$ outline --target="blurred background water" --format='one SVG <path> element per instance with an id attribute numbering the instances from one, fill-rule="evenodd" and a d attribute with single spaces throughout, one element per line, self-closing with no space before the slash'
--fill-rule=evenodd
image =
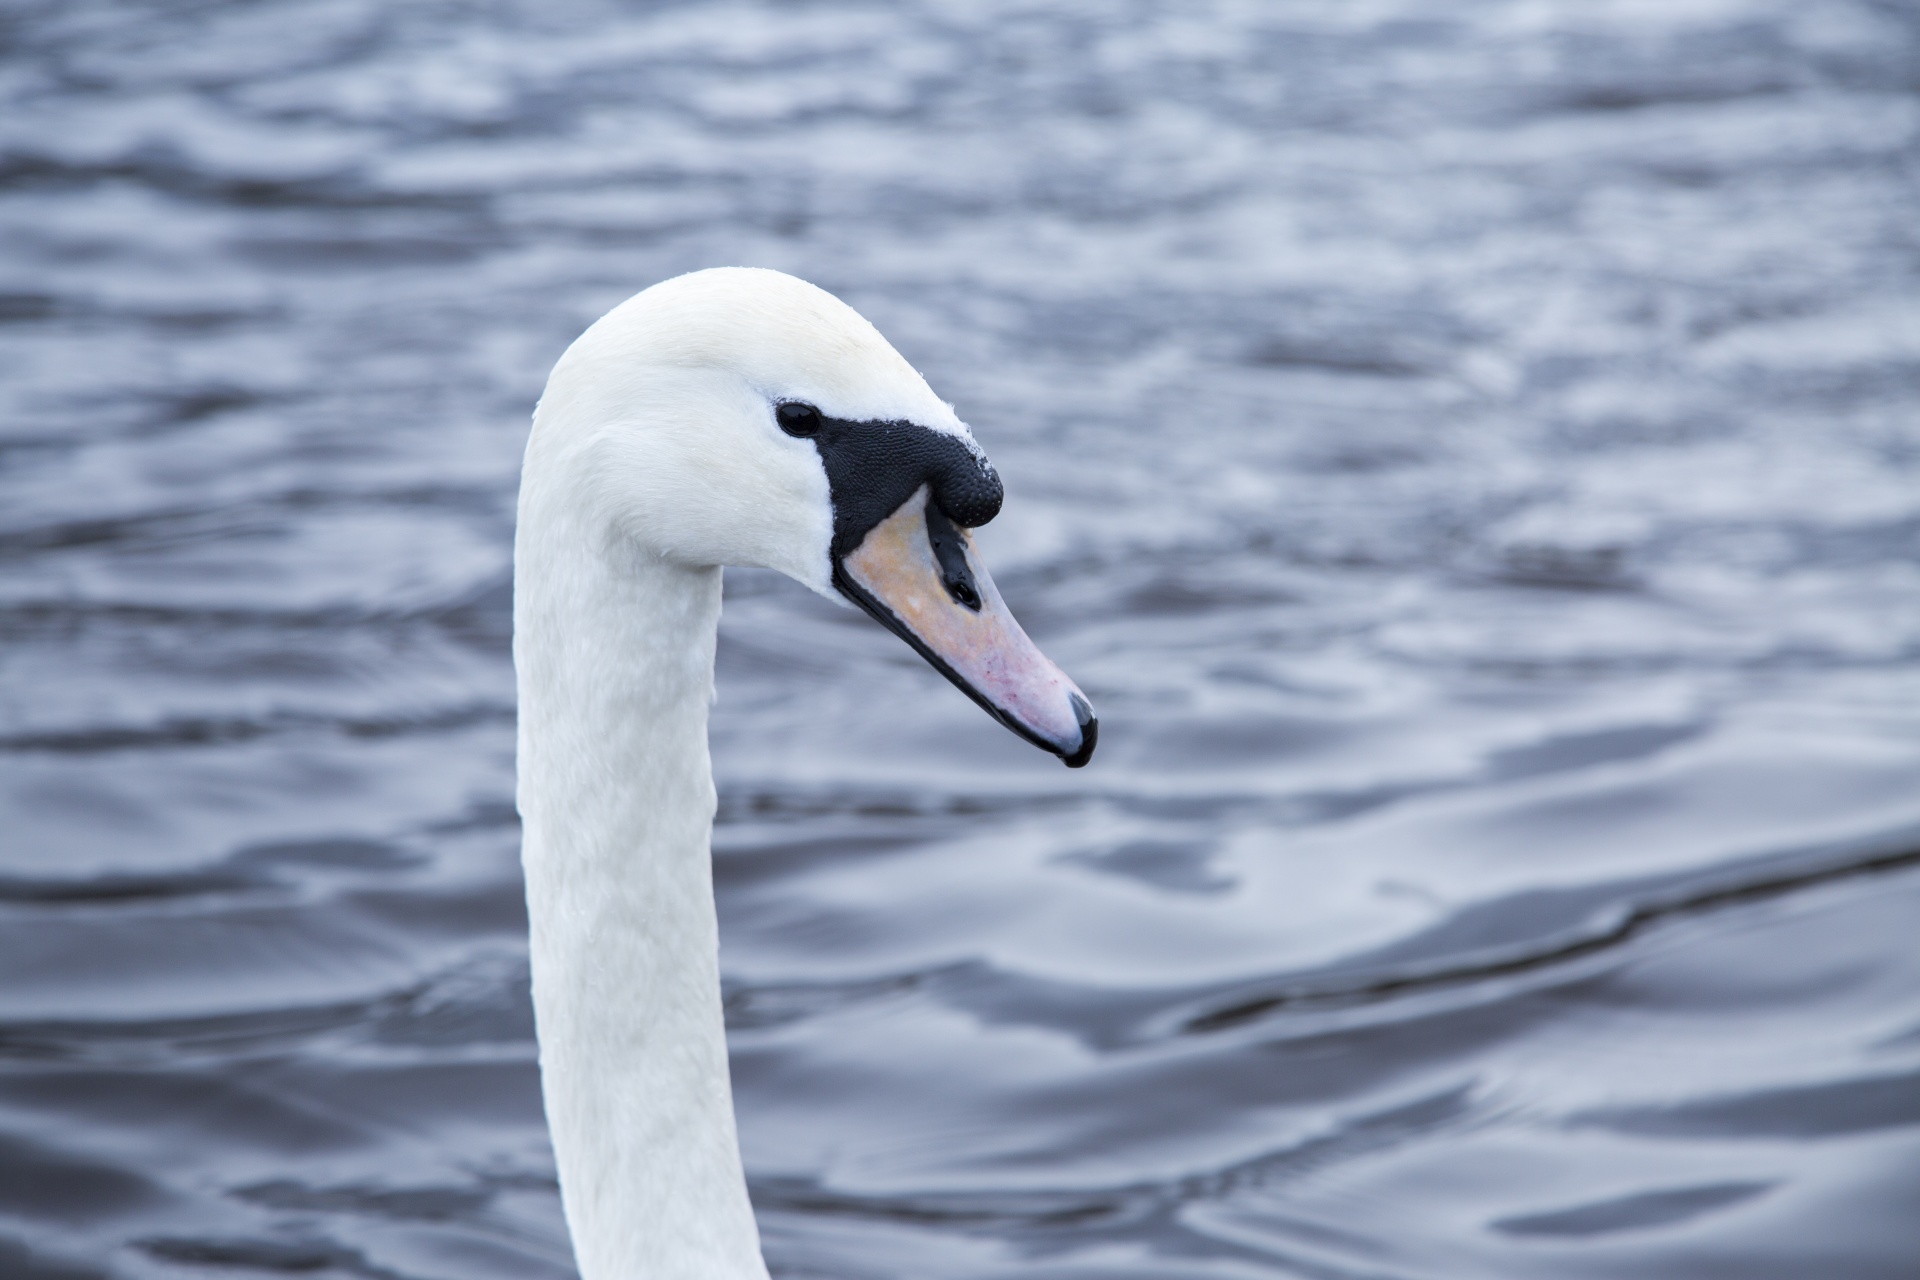
<path id="1" fill-rule="evenodd" d="M 518 452 L 546 368 L 582 326 L 637 287 L 705 264 L 768 264 L 814 279 L 865 311 L 975 427 L 1010 489 L 983 546 L 1014 609 L 1101 708 L 1102 754 L 1073 774 L 1004 733 L 889 635 L 767 573 L 730 573 L 713 735 L 722 794 L 716 860 L 742 1138 L 775 1274 L 840 1280 L 1557 1277 L 1911 1278 L 1920 1266 L 1920 8 L 1897 0 L 1413 0 L 616 4 L 585 0 L 10 0 L 0 23 L 0 1274 L 20 1280 L 251 1274 L 465 1280 L 571 1274 L 536 1088 L 511 787 L 510 537 Z"/>

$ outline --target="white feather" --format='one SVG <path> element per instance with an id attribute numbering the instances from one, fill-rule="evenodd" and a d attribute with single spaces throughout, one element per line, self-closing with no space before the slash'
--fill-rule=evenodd
<path id="1" fill-rule="evenodd" d="M 827 292 L 776 271 L 722 268 L 679 277 L 640 293 L 594 324 L 558 361 L 537 411 L 523 471 L 515 561 L 515 658 L 519 684 L 519 793 L 543 1086 L 566 1212 L 583 1280 L 765 1280 L 735 1137 L 721 1005 L 709 854 L 714 795 L 706 737 L 723 564 L 771 567 L 829 595 L 832 512 L 826 475 L 813 445 L 780 432 L 770 406 L 803 399 L 834 418 L 909 420 L 972 440 L 967 428 L 868 322 Z"/>

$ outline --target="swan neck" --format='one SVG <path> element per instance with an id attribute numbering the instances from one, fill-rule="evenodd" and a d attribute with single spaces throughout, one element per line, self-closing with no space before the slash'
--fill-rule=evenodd
<path id="1" fill-rule="evenodd" d="M 582 1280 L 766 1280 L 737 1144 L 722 1015 L 710 857 L 714 794 L 706 737 L 720 596 L 720 569 L 683 567 L 652 557 L 584 516 L 529 465 L 516 550 L 515 656 L 519 685 L 519 797 L 530 926 L 530 956 L 544 1095 L 564 1205 Z"/>

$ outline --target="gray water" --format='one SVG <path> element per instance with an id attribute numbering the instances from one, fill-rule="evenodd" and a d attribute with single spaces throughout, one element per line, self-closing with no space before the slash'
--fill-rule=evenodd
<path id="1" fill-rule="evenodd" d="M 1011 605 L 1100 707 L 1102 752 L 1077 774 L 1012 738 L 873 624 L 766 573 L 730 573 L 713 735 L 721 792 L 715 859 L 742 1141 L 775 1274 L 841 1280 L 1912 1278 L 1920 1263 L 1920 8 L 1892 0 L 1386 0 L 1265 3 L 594 4 L 593 0 L 10 0 L 0 17 L 0 1272 L 10 1280 L 255 1275 L 534 1280 L 571 1274 L 534 1075 L 512 792 L 509 556 L 517 458 L 545 370 L 576 332 L 631 291 L 686 268 L 744 262 L 796 271 L 860 307 L 973 423 L 1010 492 L 982 544 Z"/>

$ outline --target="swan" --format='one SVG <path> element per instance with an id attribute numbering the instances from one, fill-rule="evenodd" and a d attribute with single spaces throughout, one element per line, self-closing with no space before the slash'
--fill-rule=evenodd
<path id="1" fill-rule="evenodd" d="M 1003 485 L 965 425 L 867 320 L 829 292 L 772 269 L 718 268 L 687 274 L 644 289 L 593 324 L 556 362 L 536 411 L 522 471 L 515 550 L 514 653 L 518 691 L 518 790 L 542 1089 L 567 1221 L 582 1280 L 767 1280 L 736 1137 L 724 1034 L 709 846 L 716 803 L 707 740 L 723 565 L 767 567 L 874 616 L 1013 732 L 1078 768 L 1094 751 L 1098 726 L 1086 697 L 1023 633 L 979 560 L 970 531 L 998 513 Z"/>

